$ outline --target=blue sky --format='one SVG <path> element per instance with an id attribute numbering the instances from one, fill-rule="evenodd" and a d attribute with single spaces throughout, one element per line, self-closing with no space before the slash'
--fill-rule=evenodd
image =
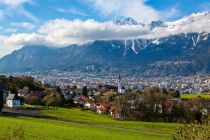
<path id="1" fill-rule="evenodd" d="M 26 16 L 18 10 L 10 11 L 6 10 L 9 9 L 10 5 L 0 3 L 0 7 L 1 11 L 5 12 L 3 19 L 1 17 L 1 25 L 5 26 L 12 22 L 31 22 L 37 24 L 41 24 L 46 21 L 57 18 L 74 19 L 83 19 L 81 20 L 90 19 L 94 19 L 98 21 L 114 20 L 115 19 L 122 16 L 120 13 L 116 14 L 104 15 L 100 14 L 100 7 L 94 7 L 94 2 L 90 1 L 101 1 L 99 0 L 2 0 L 5 1 L 24 1 L 17 7 L 22 6 L 25 11 L 30 13 L 35 19 Z M 161 12 L 162 11 L 171 12 L 171 9 L 175 9 L 170 17 L 165 17 L 163 16 L 159 19 L 166 20 L 174 20 L 184 16 L 189 15 L 194 12 L 199 12 L 209 10 L 210 4 L 210 0 L 133 0 L 142 2 L 146 5 L 151 7 L 153 9 Z M 128 1 L 132 3 L 132 0 Z M 113 1 L 111 0 L 105 0 L 108 1 Z M 120 0 L 117 1 L 120 2 Z M 143 13 L 138 13 L 141 14 Z"/>
<path id="2" fill-rule="evenodd" d="M 95 35 L 97 35 L 96 39 L 103 39 L 105 32 L 95 33 L 98 31 L 104 30 L 109 24 L 107 21 L 115 20 L 121 17 L 132 17 L 138 21 L 144 23 L 148 23 L 154 20 L 173 21 L 189 15 L 195 12 L 201 12 L 210 10 L 210 0 L 0 0 L 0 43 L 0 53 L 0 57 L 8 53 L 25 45 L 39 45 L 41 41 L 43 45 L 47 45 L 64 46 L 68 44 L 86 42 L 93 39 L 88 31 L 90 30 Z M 65 24 L 67 24 L 69 28 L 75 28 L 75 30 L 65 31 Z M 137 34 L 131 32 L 130 34 L 134 36 Z M 61 39 L 60 40 L 52 41 L 55 38 Z M 108 30 L 112 30 L 113 26 L 107 29 Z M 56 33 L 60 35 L 58 38 L 55 34 Z M 54 34 L 53 29 L 57 29 Z M 110 33 L 107 30 L 106 35 Z M 50 45 L 49 42 L 53 42 Z M 99 36 L 102 38 L 97 38 Z M 58 42 L 61 44 L 56 44 Z"/>

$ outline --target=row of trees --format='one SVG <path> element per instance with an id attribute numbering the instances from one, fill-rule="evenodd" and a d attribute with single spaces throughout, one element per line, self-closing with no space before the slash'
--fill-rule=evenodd
<path id="1" fill-rule="evenodd" d="M 30 90 L 33 91 L 40 91 L 44 90 L 44 86 L 41 82 L 37 81 L 32 77 L 28 76 L 18 77 L 12 77 L 14 76 L 7 77 L 3 75 L 0 75 L 0 83 L 3 83 L 5 87 L 9 89 L 12 93 L 17 93 L 17 90 L 20 89 L 27 88 L 30 92 Z"/>
<path id="2" fill-rule="evenodd" d="M 25 97 L 24 101 L 26 104 L 35 105 L 45 105 L 49 108 L 51 106 L 55 108 L 56 110 L 60 105 L 61 107 L 61 102 L 62 104 L 64 100 L 63 96 L 60 95 L 62 94 L 56 93 L 52 93 L 47 95 L 42 99 L 40 99 L 32 95 L 29 95 Z"/>
<path id="3" fill-rule="evenodd" d="M 210 101 L 202 98 L 194 99 L 193 99 L 186 101 L 173 100 L 172 96 L 165 90 L 164 90 L 157 88 L 152 88 L 152 89 L 138 93 L 129 92 L 126 94 L 121 96 L 117 96 L 114 101 L 114 107 L 119 113 L 123 119 L 130 120 L 154 121 L 165 122 L 190 123 L 196 121 L 200 123 L 202 123 L 202 117 L 207 118 L 207 114 L 210 109 L 209 107 Z"/>

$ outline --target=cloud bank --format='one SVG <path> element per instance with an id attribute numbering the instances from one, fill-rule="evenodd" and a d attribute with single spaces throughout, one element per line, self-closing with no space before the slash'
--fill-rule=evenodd
<path id="1" fill-rule="evenodd" d="M 198 13 L 174 22 L 165 22 L 163 27 L 157 27 L 153 30 L 151 30 L 147 27 L 151 26 L 148 24 L 144 26 L 140 24 L 138 25 L 117 25 L 110 21 L 106 22 L 98 22 L 94 20 L 87 20 L 83 21 L 81 20 L 77 20 L 57 19 L 48 21 L 39 27 L 34 32 L 30 33 L 14 33 L 8 36 L 4 35 L 0 35 L 0 56 L 10 53 L 14 50 L 26 45 L 44 45 L 56 47 L 64 47 L 68 45 L 76 43 L 81 44 L 96 40 L 103 40 L 126 39 L 146 38 L 147 39 L 158 38 L 181 33 L 198 32 L 198 33 L 203 32 L 210 32 L 210 12 L 205 13 Z M 19 24 L 15 23 L 14 25 L 19 26 L 28 26 L 31 24 Z"/>

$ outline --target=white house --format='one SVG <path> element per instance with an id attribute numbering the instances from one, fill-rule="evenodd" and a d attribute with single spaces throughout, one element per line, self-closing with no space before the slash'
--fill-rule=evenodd
<path id="1" fill-rule="evenodd" d="M 14 108 L 19 108 L 20 106 L 20 98 L 19 100 L 15 94 L 9 94 L 9 97 L 8 95 L 6 103 L 7 107 Z"/>
<path id="2" fill-rule="evenodd" d="M 91 99 L 86 99 L 85 102 L 84 107 L 92 110 L 96 110 L 97 109 L 97 105 L 93 102 L 95 101 Z"/>

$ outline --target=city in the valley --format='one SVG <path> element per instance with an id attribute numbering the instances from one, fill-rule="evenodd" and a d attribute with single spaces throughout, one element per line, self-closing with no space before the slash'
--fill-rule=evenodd
<path id="1" fill-rule="evenodd" d="M 179 90 L 179 92 L 185 94 L 185 93 L 190 94 L 208 94 L 210 91 L 210 76 L 205 74 L 200 74 L 192 76 L 176 76 L 154 77 L 132 76 L 132 74 L 128 74 L 112 73 L 107 74 L 106 72 L 99 73 L 95 72 L 87 72 L 87 73 L 79 71 L 69 72 L 54 70 L 55 71 L 40 72 L 36 72 L 16 73 L 12 75 L 17 76 L 31 76 L 45 84 L 49 84 L 62 87 L 71 86 L 76 85 L 76 86 L 81 88 L 85 86 L 91 89 L 92 88 L 96 88 L 100 85 L 101 86 L 113 86 L 117 87 L 118 83 L 118 76 L 121 75 L 122 82 L 123 86 L 127 89 L 132 89 L 138 91 L 151 88 L 151 87 L 155 87 L 164 88 L 168 90 Z"/>

